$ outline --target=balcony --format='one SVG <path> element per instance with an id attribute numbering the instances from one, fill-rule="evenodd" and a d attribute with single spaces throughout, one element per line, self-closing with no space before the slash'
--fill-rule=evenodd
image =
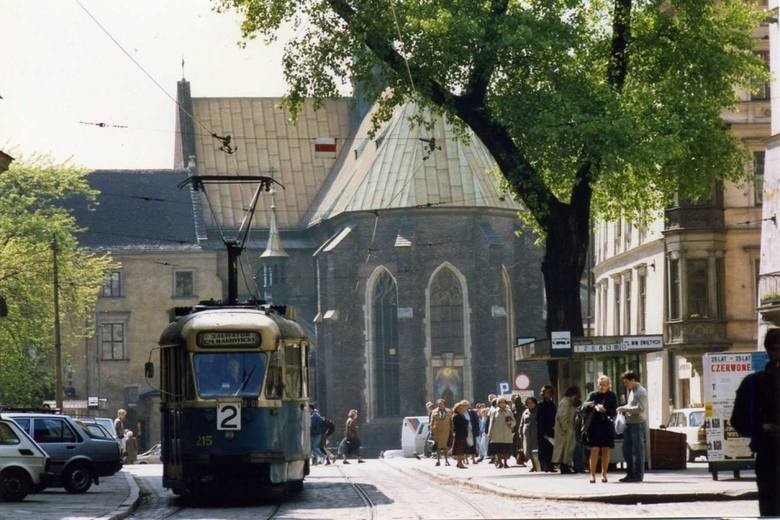
<path id="1" fill-rule="evenodd" d="M 693 315 L 687 319 L 679 320 L 671 320 L 666 322 L 666 343 L 670 348 L 692 352 L 701 352 L 727 349 L 730 344 L 726 338 L 726 329 L 724 321 L 708 318 L 700 318 Z"/>
<path id="2" fill-rule="evenodd" d="M 780 327 L 780 271 L 768 273 L 761 273 L 759 276 L 759 288 L 760 302 L 758 310 L 764 320 Z"/>

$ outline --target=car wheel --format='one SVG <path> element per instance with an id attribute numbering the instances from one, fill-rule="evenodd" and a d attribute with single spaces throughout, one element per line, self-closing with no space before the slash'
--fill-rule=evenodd
<path id="1" fill-rule="evenodd" d="M 78 494 L 85 493 L 91 487 L 93 479 L 93 475 L 91 470 L 87 464 L 81 463 L 76 463 L 67 467 L 63 473 L 62 478 L 64 487 L 68 492 Z"/>
<path id="2" fill-rule="evenodd" d="M 23 500 L 32 489 L 32 483 L 27 473 L 20 469 L 14 468 L 6 471 L 0 474 L 0 496 L 4 501 L 15 502 Z"/>

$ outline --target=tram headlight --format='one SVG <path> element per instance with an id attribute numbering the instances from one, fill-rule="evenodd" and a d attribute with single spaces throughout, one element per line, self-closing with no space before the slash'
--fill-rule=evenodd
<path id="1" fill-rule="evenodd" d="M 225 434 L 225 438 L 228 440 L 233 440 L 235 437 L 235 432 L 233 431 L 226 431 Z"/>

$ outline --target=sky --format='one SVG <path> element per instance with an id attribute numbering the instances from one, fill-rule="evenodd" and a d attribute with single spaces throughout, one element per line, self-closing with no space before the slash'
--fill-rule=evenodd
<path id="1" fill-rule="evenodd" d="M 240 16 L 235 13 L 215 13 L 209 0 L 0 0 L 0 150 L 18 158 L 44 152 L 59 162 L 67 161 L 91 169 L 172 168 L 176 104 L 127 56 L 80 6 L 84 6 L 173 99 L 182 74 L 190 81 L 193 97 L 279 97 L 285 92 L 281 62 L 281 44 L 267 46 L 259 40 L 250 41 L 245 49 L 238 48 Z M 85 123 L 104 123 L 128 128 L 102 127 Z"/>

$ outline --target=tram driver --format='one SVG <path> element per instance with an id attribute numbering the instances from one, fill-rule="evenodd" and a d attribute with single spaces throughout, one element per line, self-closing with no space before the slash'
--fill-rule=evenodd
<path id="1" fill-rule="evenodd" d="M 226 374 L 222 381 L 221 388 L 224 390 L 235 391 L 239 389 L 244 381 L 243 378 L 240 364 L 237 359 L 232 359 L 228 361 Z"/>

